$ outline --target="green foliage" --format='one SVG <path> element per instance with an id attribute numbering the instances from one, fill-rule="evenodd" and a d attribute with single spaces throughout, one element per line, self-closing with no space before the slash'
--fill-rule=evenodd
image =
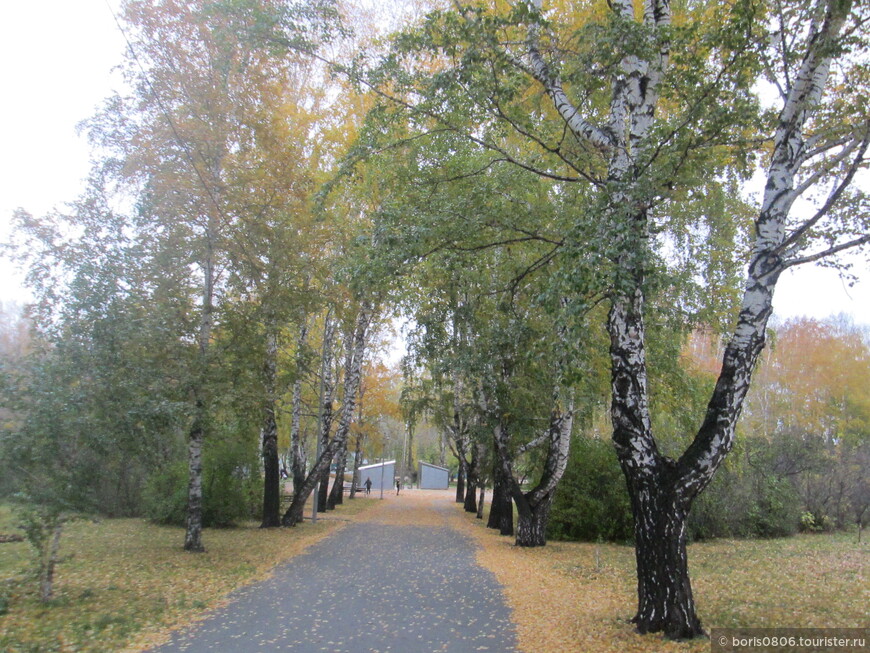
<path id="1" fill-rule="evenodd" d="M 719 471 L 707 490 L 696 499 L 688 519 L 687 527 L 690 539 L 706 539 L 718 537 L 779 537 L 793 535 L 799 528 L 803 506 L 795 481 L 784 466 L 783 454 L 787 453 L 791 443 L 783 439 L 772 442 L 760 440 L 744 444 Z M 802 463 L 808 462 L 812 458 L 803 458 Z"/>
<path id="2" fill-rule="evenodd" d="M 756 487 L 755 500 L 751 503 L 747 514 L 746 527 L 749 535 L 761 537 L 780 537 L 794 534 L 797 530 L 800 512 L 799 494 L 789 480 L 775 475 L 770 475 L 758 480 Z"/>
<path id="3" fill-rule="evenodd" d="M 142 512 L 145 517 L 158 524 L 181 525 L 185 524 L 187 503 L 187 466 L 183 461 L 179 461 L 164 468 L 154 472 L 148 479 L 143 489 L 142 496 Z"/>
<path id="4" fill-rule="evenodd" d="M 633 540 L 633 522 L 630 503 L 624 478 L 611 443 L 607 440 L 579 437 L 573 442 L 568 465 L 554 498 L 548 530 L 548 537 L 555 540 L 606 541 L 617 541 L 624 542 Z"/>
<path id="5" fill-rule="evenodd" d="M 214 443 L 206 449 L 203 465 L 203 526 L 208 527 L 226 527 L 233 526 L 245 520 L 259 517 L 262 504 L 262 478 L 258 471 L 256 456 L 252 456 L 249 449 L 231 440 L 225 439 Z M 142 511 L 145 516 L 156 523 L 171 525 L 184 525 L 186 517 L 188 472 L 186 462 L 177 461 L 154 473 L 145 484 L 142 497 Z"/>
<path id="6" fill-rule="evenodd" d="M 62 530 L 67 517 L 55 507 L 48 507 L 30 502 L 25 500 L 15 506 L 15 513 L 17 520 L 17 525 L 24 533 L 25 538 L 31 547 L 33 558 L 32 572 L 39 586 L 41 601 L 46 602 L 52 598 L 54 569 L 58 561 L 58 547 Z"/>

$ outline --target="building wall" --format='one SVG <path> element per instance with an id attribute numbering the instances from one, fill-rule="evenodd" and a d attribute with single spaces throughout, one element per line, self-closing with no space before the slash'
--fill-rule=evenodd
<path id="1" fill-rule="evenodd" d="M 449 471 L 448 469 L 420 462 L 420 468 L 419 489 L 447 489 L 449 486 Z"/>
<path id="2" fill-rule="evenodd" d="M 388 490 L 395 487 L 395 461 L 388 461 L 383 464 L 368 465 L 359 468 L 359 486 L 364 488 L 367 477 L 372 480 L 372 491 L 380 490 L 382 476 L 384 488 Z M 383 476 L 381 471 L 383 467 Z"/>

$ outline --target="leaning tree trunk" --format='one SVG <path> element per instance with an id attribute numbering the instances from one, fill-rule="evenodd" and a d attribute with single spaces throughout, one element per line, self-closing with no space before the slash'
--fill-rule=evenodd
<path id="1" fill-rule="evenodd" d="M 294 494 L 298 493 L 305 479 L 305 473 L 306 461 L 301 430 L 302 400 L 302 380 L 300 376 L 294 382 L 292 394 L 291 425 L 290 439 L 292 459 L 291 464 L 291 471 Z M 302 370 L 303 354 L 307 338 L 308 330 L 307 321 L 303 321 L 297 343 L 296 361 L 298 370 Z"/>
<path id="2" fill-rule="evenodd" d="M 335 457 L 336 469 L 335 480 L 327 499 L 326 508 L 333 511 L 337 505 L 343 504 L 344 479 L 344 475 L 346 467 L 348 450 L 347 443 L 347 438 L 345 438 L 338 450 Z M 347 375 L 353 363 L 353 346 L 354 342 L 353 333 L 347 333 L 345 337 L 345 356 L 344 365 L 345 375 Z M 363 398 L 362 393 L 362 386 L 357 391 L 357 397 L 359 404 L 361 408 Z"/>
<path id="3" fill-rule="evenodd" d="M 335 326 L 330 310 L 325 318 L 322 357 L 321 401 L 318 437 L 321 451 L 325 450 L 329 441 L 333 415 L 332 407 L 335 390 L 335 384 L 333 368 L 333 349 L 335 342 Z M 319 480 L 317 503 L 317 512 L 325 512 L 327 508 L 330 465 L 327 465 Z"/>
<path id="4" fill-rule="evenodd" d="M 282 526 L 293 526 L 302 521 L 305 503 L 324 473 L 328 473 L 329 465 L 336 453 L 346 440 L 349 433 L 357 395 L 360 385 L 368 329 L 373 316 L 373 308 L 368 301 L 363 301 L 358 314 L 353 336 L 353 354 L 349 368 L 345 370 L 344 389 L 344 396 L 339 423 L 335 436 L 326 446 L 299 491 L 294 496 L 290 506 L 282 518 Z"/>
<path id="5" fill-rule="evenodd" d="M 280 526 L 280 471 L 276 414 L 277 399 L 276 394 L 277 362 L 277 334 L 273 328 L 269 328 L 266 337 L 266 347 L 264 363 L 264 389 L 265 395 L 263 409 L 262 442 L 262 452 L 264 468 L 264 484 L 262 528 L 276 527 Z"/>

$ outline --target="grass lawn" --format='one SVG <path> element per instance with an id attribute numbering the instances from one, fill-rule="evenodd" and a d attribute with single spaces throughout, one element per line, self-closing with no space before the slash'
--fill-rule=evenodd
<path id="1" fill-rule="evenodd" d="M 298 553 L 345 523 L 346 519 L 370 507 L 375 500 L 360 498 L 345 503 L 312 526 L 309 520 L 292 529 L 260 529 L 253 522 L 234 529 L 206 529 L 202 537 L 207 550 L 203 555 L 183 552 L 183 528 L 156 526 L 140 519 L 115 519 L 96 522 L 82 520 L 66 525 L 61 542 L 61 555 L 67 558 L 57 569 L 54 600 L 47 606 L 40 603 L 35 581 L 26 577 L 31 550 L 27 543 L 0 543 L 0 606 L 4 595 L 8 602 L 8 613 L 0 617 L 0 652 L 100 651 L 141 650 L 144 646 L 157 642 L 162 631 L 194 620 L 204 609 L 216 606 L 231 590 L 266 576 L 273 565 Z M 0 504 L 0 534 L 17 533 L 9 508 Z"/>
<path id="2" fill-rule="evenodd" d="M 633 547 L 606 544 L 551 542 L 545 547 L 529 549 L 515 547 L 513 537 L 501 537 L 472 516 L 462 513 L 464 529 L 481 543 L 477 562 L 492 571 L 503 585 L 517 625 L 521 650 L 531 653 L 548 653 L 620 651 L 707 653 L 710 649 L 710 641 L 670 642 L 657 635 L 638 636 L 629 621 L 636 607 L 636 584 Z M 819 534 L 767 540 L 721 540 L 690 544 L 688 555 L 698 613 L 705 629 L 733 627 L 867 627 L 870 622 L 870 545 L 857 543 L 855 534 Z"/>

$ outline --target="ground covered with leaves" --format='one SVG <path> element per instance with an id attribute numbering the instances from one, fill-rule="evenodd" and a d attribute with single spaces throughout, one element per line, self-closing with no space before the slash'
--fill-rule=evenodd
<path id="1" fill-rule="evenodd" d="M 479 542 L 478 563 L 492 571 L 503 586 L 518 631 L 519 647 L 528 653 L 603 652 L 666 652 L 697 653 L 710 651 L 708 639 L 674 643 L 656 635 L 638 636 L 630 622 L 637 601 L 633 547 L 608 544 L 555 542 L 533 549 L 515 547 L 513 538 L 500 536 L 457 506 L 461 527 Z M 854 534 L 818 534 L 766 540 L 717 540 L 689 545 L 689 561 L 697 607 L 705 628 L 760 627 L 865 627 L 870 621 L 870 545 L 858 543 Z"/>
<path id="2" fill-rule="evenodd" d="M 158 526 L 139 519 L 79 520 L 66 525 L 61 544 L 62 564 L 58 566 L 54 599 L 47 606 L 39 601 L 36 582 L 27 576 L 31 552 L 27 542 L 0 542 L 0 614 L 0 648 L 3 652 L 100 651 L 137 651 L 163 640 L 168 629 L 186 624 L 223 601 L 231 590 L 266 576 L 278 562 L 295 556 L 373 504 L 373 500 L 361 499 L 347 502 L 314 525 L 308 521 L 292 529 L 259 529 L 254 522 L 232 529 L 206 529 L 203 539 L 207 550 L 204 554 L 190 554 L 182 551 L 183 529 Z M 0 534 L 14 534 L 14 520 L 8 507 L 0 506 Z"/>

